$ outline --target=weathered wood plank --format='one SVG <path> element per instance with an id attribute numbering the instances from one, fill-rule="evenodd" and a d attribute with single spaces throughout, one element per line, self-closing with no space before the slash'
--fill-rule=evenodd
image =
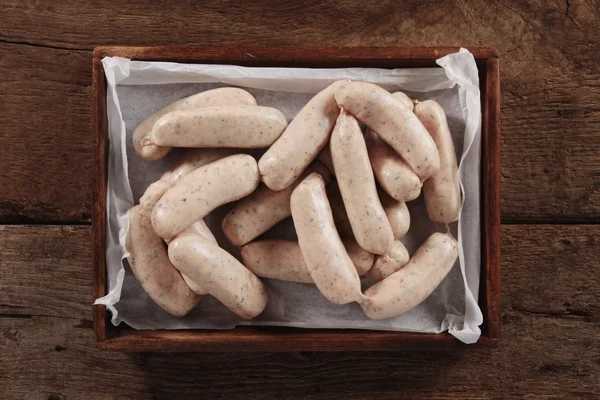
<path id="1" fill-rule="evenodd" d="M 467 350 L 460 352 L 338 353 L 256 354 L 127 354 L 97 351 L 94 346 L 92 330 L 88 320 L 50 317 L 16 318 L 0 318 L 1 343 L 0 350 L 0 391 L 5 399 L 37 398 L 50 399 L 76 398 L 97 399 L 203 398 L 220 399 L 242 398 L 265 399 L 280 398 L 305 399 L 369 398 L 394 399 L 398 398 L 469 399 L 522 397 L 541 398 L 594 398 L 600 390 L 600 324 L 579 319 L 567 320 L 506 310 L 501 344 L 497 350 Z"/>
<path id="2" fill-rule="evenodd" d="M 502 225 L 502 305 L 504 309 L 529 313 L 546 314 L 561 317 L 600 321 L 600 267 L 600 225 Z M 0 226 L 0 314 L 32 315 L 91 318 L 91 228 L 87 226 L 68 227 L 52 226 Z"/>
<path id="3" fill-rule="evenodd" d="M 90 318 L 92 305 L 91 279 L 92 275 L 91 262 L 91 228 L 87 226 L 45 226 L 0 226 L 0 314 L 37 315 L 82 318 Z"/>
<path id="4" fill-rule="evenodd" d="M 190 396 L 212 398 L 252 397 L 257 399 L 278 397 L 306 399 L 318 396 L 329 399 L 351 396 L 363 398 L 373 395 L 383 399 L 399 397 L 444 399 L 449 397 L 478 398 L 521 396 L 543 397 L 592 398 L 600 389 L 600 294 L 597 289 L 600 280 L 599 255 L 600 227 L 593 225 L 574 226 L 562 225 L 504 225 L 503 230 L 503 325 L 500 346 L 497 350 L 378 354 L 363 353 L 301 354 L 150 354 L 128 355 L 95 351 L 90 316 L 90 227 L 24 226 L 3 226 L 0 232 L 0 330 L 2 334 L 0 344 L 0 391 L 4 398 L 184 398 Z"/>
<path id="5" fill-rule="evenodd" d="M 0 73 L 3 77 L 0 105 L 0 187 L 10 188 L 0 201 L 0 222 L 88 221 L 90 213 L 90 169 L 92 153 L 90 135 L 90 53 L 1 43 L 3 41 L 90 50 L 96 45 L 153 45 L 188 44 L 229 46 L 242 45 L 432 45 L 495 46 L 501 55 L 502 107 L 502 214 L 504 222 L 579 222 L 600 221 L 600 100 L 598 66 L 600 59 L 600 41 L 596 40 L 597 27 L 600 22 L 600 7 L 584 1 L 554 2 L 435 2 L 347 1 L 332 5 L 312 1 L 299 6 L 293 1 L 278 2 L 276 6 L 268 1 L 248 2 L 231 6 L 230 2 L 182 3 L 170 8 L 148 1 L 119 3 L 118 12 L 114 2 L 107 0 L 99 4 L 42 1 L 31 3 L 4 1 L 0 37 Z"/>
<path id="6" fill-rule="evenodd" d="M 9 44 L 0 44 L 0 155 L 0 221 L 7 223 L 14 222 L 84 222 L 90 220 L 91 200 L 91 177 L 93 138 L 91 128 L 91 53 L 50 49 L 37 47 Z M 0 25 L 6 22 L 4 17 L 0 17 Z"/>

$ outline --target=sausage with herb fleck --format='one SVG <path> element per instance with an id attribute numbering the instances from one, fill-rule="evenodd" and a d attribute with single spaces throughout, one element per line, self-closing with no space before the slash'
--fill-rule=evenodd
<path id="1" fill-rule="evenodd" d="M 169 187 L 168 182 L 159 181 L 150 185 L 140 200 L 140 204 L 130 209 L 130 221 L 125 243 L 126 248 L 129 253 L 128 261 L 132 271 L 142 287 L 154 302 L 171 315 L 180 317 L 189 313 L 199 301 L 200 297 L 190 289 L 179 272 L 169 260 L 163 240 L 155 233 L 151 223 L 151 215 L 154 205 Z"/>
<path id="2" fill-rule="evenodd" d="M 370 128 L 394 149 L 423 181 L 432 175 L 439 167 L 439 157 L 435 143 L 419 119 L 397 99 L 385 90 L 373 84 L 362 82 L 351 82 L 338 89 L 335 94 L 336 101 L 345 110 Z"/>
<path id="3" fill-rule="evenodd" d="M 337 180 L 347 214 L 356 240 L 362 248 L 374 254 L 384 254 L 389 251 L 394 240 L 393 232 L 378 196 L 375 181 L 364 138 L 356 119 L 342 110 L 332 133 L 330 145 Z"/>
<path id="4" fill-rule="evenodd" d="M 348 82 L 344 80 L 335 82 L 314 96 L 298 113 L 281 136 L 267 151 L 260 159 L 258 164 L 263 182 L 271 189 L 277 191 L 281 190 L 292 184 L 315 158 L 327 143 L 339 112 L 334 97 L 334 93 L 339 87 Z"/>
<path id="5" fill-rule="evenodd" d="M 377 256 L 371 269 L 368 271 L 367 275 L 373 282 L 378 282 L 384 279 L 404 266 L 409 260 L 409 254 L 402 242 L 396 239 L 389 253 Z"/>
<path id="6" fill-rule="evenodd" d="M 439 285 L 455 264 L 458 256 L 458 245 L 455 239 L 449 234 L 433 233 L 423 244 L 404 267 L 368 289 L 365 293 L 361 306 L 366 315 L 372 319 L 383 319 L 393 317 L 408 311 L 424 301 Z"/>
<path id="7" fill-rule="evenodd" d="M 320 175 L 312 173 L 299 184 L 292 193 L 291 200 L 292 215 L 302 255 L 312 279 L 322 294 L 331 302 L 337 304 L 345 304 L 362 299 L 360 280 L 357 272 L 336 230 L 326 194 L 324 181 Z"/>
<path id="8" fill-rule="evenodd" d="M 393 98 L 394 97 L 402 103 L 408 110 L 413 111 L 414 105 L 413 101 L 411 100 L 409 96 L 404 93 L 400 91 L 392 93 Z"/>
<path id="9" fill-rule="evenodd" d="M 241 248 L 241 253 L 244 265 L 255 274 L 260 277 L 305 283 L 313 283 L 313 280 L 308 270 L 301 253 L 300 247 L 297 241 L 283 240 L 263 240 L 249 243 Z M 352 262 L 356 269 L 359 276 L 362 276 L 370 270 L 374 261 L 374 255 L 365 251 L 353 240 L 344 241 L 344 245 Z"/>
<path id="10" fill-rule="evenodd" d="M 424 183 L 424 198 L 428 215 L 433 222 L 447 223 L 457 221 L 461 206 L 461 193 L 456 154 L 454 144 L 443 108 L 436 102 L 432 100 L 417 102 L 415 106 L 415 113 L 429 132 L 439 150 L 440 160 L 440 169 Z"/>
<path id="11" fill-rule="evenodd" d="M 187 174 L 165 193 L 154 208 L 152 215 L 152 223 L 158 235 L 167 241 L 169 241 L 182 231 L 193 223 L 203 218 L 214 209 L 226 203 L 237 200 L 249 194 L 255 190 L 259 182 L 259 176 L 256 161 L 251 156 L 243 154 L 237 154 L 216 161 L 199 168 Z"/>
<path id="12" fill-rule="evenodd" d="M 137 154 L 146 159 L 151 160 L 157 160 L 164 157 L 171 149 L 171 147 L 164 147 L 151 144 L 150 138 L 152 129 L 156 121 L 167 113 L 174 111 L 181 111 L 210 106 L 241 105 L 256 105 L 256 100 L 251 94 L 244 90 L 236 88 L 220 88 L 202 92 L 182 99 L 171 104 L 156 112 L 140 124 L 135 130 L 133 136 L 134 147 Z"/>
<path id="13" fill-rule="evenodd" d="M 411 220 L 409 211 L 406 203 L 397 201 L 389 196 L 384 191 L 378 191 L 380 199 L 393 231 L 396 240 L 405 236 L 409 229 Z"/>
<path id="14" fill-rule="evenodd" d="M 199 148 L 197 149 L 188 149 L 183 155 L 170 169 L 161 176 L 161 180 L 165 180 L 172 184 L 176 183 L 177 181 L 190 172 L 196 169 L 212 162 L 233 154 L 237 152 L 235 149 L 221 148 Z"/>
<path id="15" fill-rule="evenodd" d="M 224 218 L 222 222 L 222 229 L 225 235 L 232 244 L 236 246 L 241 246 L 251 241 L 262 234 L 281 221 L 291 216 L 290 201 L 291 194 L 296 186 L 300 183 L 301 179 L 298 179 L 295 183 L 280 191 L 273 191 L 266 186 L 261 184 L 253 193 L 239 201 Z M 314 162 L 303 175 L 308 175 L 309 173 L 316 172 L 322 175 L 326 185 L 330 180 L 330 173 L 320 162 Z"/>
<path id="16" fill-rule="evenodd" d="M 199 220 L 179 234 L 178 236 L 184 235 L 190 233 L 194 234 L 199 234 L 205 238 L 213 243 L 217 244 L 216 239 L 204 221 L 205 220 Z M 182 277 L 191 290 L 197 294 L 203 296 L 209 293 L 198 283 L 189 278 L 188 276 L 182 273 Z"/>
<path id="17" fill-rule="evenodd" d="M 168 254 L 171 261 L 175 267 L 195 282 L 200 282 L 205 290 L 220 301 L 237 315 L 244 319 L 252 319 L 263 311 L 267 303 L 267 293 L 261 281 L 229 253 L 221 248 L 216 244 L 198 234 L 187 233 L 176 237 L 169 245 Z"/>
<path id="18" fill-rule="evenodd" d="M 405 202 L 414 200 L 419 196 L 422 184 L 420 179 L 392 148 L 372 131 L 368 130 L 366 134 L 366 141 L 371 164 L 375 177 L 385 192 L 398 201 Z"/>
<path id="19" fill-rule="evenodd" d="M 174 111 L 167 114 L 157 120 L 152 129 L 151 142 L 159 146 L 213 148 L 217 147 L 234 148 L 262 148 L 270 146 L 281 134 L 288 124 L 284 115 L 279 110 L 269 107 L 243 105 L 245 106 L 229 106 L 205 107 L 187 111 Z"/>

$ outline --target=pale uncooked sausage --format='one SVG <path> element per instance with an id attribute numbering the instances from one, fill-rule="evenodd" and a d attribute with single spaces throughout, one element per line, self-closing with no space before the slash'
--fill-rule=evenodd
<path id="1" fill-rule="evenodd" d="M 347 214 L 356 240 L 362 248 L 374 254 L 384 254 L 389 251 L 394 240 L 393 232 L 378 196 L 375 181 L 363 135 L 357 121 L 342 109 L 332 133 L 330 145 L 337 180 Z"/>
<path id="2" fill-rule="evenodd" d="M 456 154 L 454 144 L 443 108 L 436 102 L 432 100 L 417 102 L 415 106 L 415 113 L 426 128 L 437 145 L 440 157 L 440 169 L 424 183 L 424 198 L 429 217 L 433 222 L 448 223 L 457 221 L 461 206 L 461 193 Z"/>
<path id="3" fill-rule="evenodd" d="M 164 115 L 173 111 L 181 111 L 210 106 L 241 105 L 256 105 L 256 100 L 251 94 L 244 90 L 237 88 L 220 88 L 202 92 L 182 99 L 171 104 L 156 112 L 140 124 L 135 130 L 133 136 L 134 147 L 137 154 L 146 159 L 151 160 L 157 160 L 164 157 L 171 149 L 171 147 L 160 147 L 150 143 L 150 138 L 152 129 L 156 121 Z"/>
<path id="4" fill-rule="evenodd" d="M 373 132 L 373 131 L 368 130 L 366 134 L 366 143 L 371 164 L 375 177 L 385 192 L 398 201 L 405 202 L 414 200 L 419 196 L 422 184 L 420 179 L 392 148 Z"/>
<path id="5" fill-rule="evenodd" d="M 249 243 L 241 248 L 241 253 L 244 265 L 257 276 L 266 278 L 305 283 L 314 283 L 312 279 L 303 258 L 298 241 L 282 240 L 262 240 Z M 374 255 L 365 251 L 353 240 L 344 241 L 344 245 L 359 275 L 362 276 L 370 270 L 374 261 Z"/>
<path id="6" fill-rule="evenodd" d="M 171 261 L 176 268 L 194 281 L 201 283 L 203 288 L 210 294 L 216 298 L 237 315 L 244 319 L 252 319 L 263 311 L 267 303 L 267 293 L 261 281 L 235 258 L 216 244 L 198 234 L 187 233 L 176 238 L 169 244 L 168 254 Z"/>
<path id="7" fill-rule="evenodd" d="M 397 201 L 389 196 L 384 191 L 378 191 L 380 198 L 382 204 L 391 226 L 394 233 L 394 237 L 396 240 L 405 236 L 409 229 L 411 220 L 409 211 L 406 203 Z"/>
<path id="8" fill-rule="evenodd" d="M 222 230 L 229 241 L 236 246 L 241 246 L 251 241 L 262 234 L 281 221 L 291 216 L 290 202 L 290 198 L 293 191 L 302 178 L 310 173 L 315 172 L 319 173 L 328 184 L 330 180 L 330 174 L 326 167 L 319 162 L 314 162 L 295 183 L 280 191 L 273 191 L 266 186 L 261 184 L 255 191 L 248 196 L 240 200 L 229 212 L 224 218 L 222 222 Z"/>
<path id="9" fill-rule="evenodd" d="M 455 239 L 449 234 L 433 233 L 423 244 L 404 267 L 368 289 L 365 293 L 361 306 L 366 315 L 372 319 L 383 319 L 392 317 L 408 311 L 422 302 L 437 288 L 456 262 L 458 255 L 458 245 Z"/>
<path id="10" fill-rule="evenodd" d="M 169 314 L 180 317 L 189 313 L 201 298 L 190 289 L 179 272 L 170 262 L 162 239 L 155 233 L 151 223 L 151 211 L 158 200 L 170 186 L 162 180 L 150 185 L 140 200 L 140 204 L 130 209 L 130 221 L 125 243 L 126 248 L 129 253 L 128 261 L 133 273 L 151 299 Z"/>
<path id="11" fill-rule="evenodd" d="M 199 220 L 183 231 L 177 236 L 179 236 L 190 233 L 194 234 L 199 234 L 213 243 L 217 244 L 216 239 L 204 221 L 205 220 Z M 209 293 L 198 283 L 194 281 L 184 274 L 182 273 L 181 275 L 192 291 L 199 295 L 205 295 Z"/>
<path id="12" fill-rule="evenodd" d="M 291 198 L 291 205 L 292 215 L 302 255 L 312 279 L 322 294 L 331 302 L 337 304 L 345 304 L 362 299 L 359 276 L 336 230 L 326 194 L 324 181 L 320 175 L 312 173 L 299 184 L 293 192 Z"/>
<path id="13" fill-rule="evenodd" d="M 259 106 L 221 106 L 217 107 L 205 107 L 187 111 L 173 111 L 158 119 L 152 128 L 151 141 L 158 146 L 212 148 L 262 148 L 270 146 L 281 134 L 288 124 L 284 115 L 275 108 Z"/>
<path id="14" fill-rule="evenodd" d="M 349 81 L 337 81 L 326 88 L 313 97 L 298 113 L 281 136 L 267 151 L 260 159 L 258 165 L 263 182 L 271 189 L 277 191 L 281 190 L 292 184 L 315 158 L 327 143 L 339 112 L 334 96 L 335 90 Z"/>
<path id="15" fill-rule="evenodd" d="M 192 171 L 182 178 L 164 194 L 155 207 L 152 214 L 152 223 L 158 235 L 168 241 L 196 221 L 200 220 L 217 207 L 229 202 L 237 200 L 253 192 L 259 184 L 259 176 L 256 161 L 251 156 L 243 154 L 237 154 L 216 161 Z"/>
<path id="16" fill-rule="evenodd" d="M 161 180 L 165 180 L 172 184 L 176 183 L 177 181 L 190 172 L 198 168 L 227 156 L 235 154 L 238 150 L 223 148 L 200 148 L 196 149 L 188 149 L 178 161 L 166 172 L 161 176 Z"/>
<path id="17" fill-rule="evenodd" d="M 398 240 L 394 242 L 394 243 L 389 253 L 377 256 L 372 267 L 366 275 L 374 282 L 379 282 L 400 269 L 409 261 L 409 254 L 402 242 Z"/>
<path id="18" fill-rule="evenodd" d="M 336 101 L 343 108 L 374 131 L 395 150 L 423 181 L 435 173 L 439 167 L 439 158 L 436 145 L 419 119 L 398 100 L 387 91 L 373 84 L 362 82 L 351 82 L 339 88 L 335 94 Z"/>
<path id="19" fill-rule="evenodd" d="M 393 98 L 394 97 L 402 103 L 408 110 L 413 111 L 414 105 L 413 101 L 411 100 L 409 96 L 402 92 L 399 91 L 397 92 L 392 93 Z"/>

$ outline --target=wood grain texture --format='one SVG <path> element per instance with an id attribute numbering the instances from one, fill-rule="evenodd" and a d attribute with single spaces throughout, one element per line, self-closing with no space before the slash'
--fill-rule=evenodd
<path id="1" fill-rule="evenodd" d="M 0 221 L 7 223 L 16 222 L 52 222 L 77 223 L 90 221 L 92 152 L 93 144 L 90 121 L 91 67 L 90 53 L 59 50 L 37 47 L 0 43 L 0 142 Z M 0 25 L 5 23 L 4 17 L 0 17 Z"/>
<path id="2" fill-rule="evenodd" d="M 0 360 L 0 393 L 7 399 L 34 398 L 129 398 L 133 399 L 202 397 L 207 398 L 337 398 L 348 396 L 359 398 L 467 398 L 540 397 L 593 398 L 600 390 L 600 269 L 600 227 L 593 225 L 504 225 L 502 231 L 503 263 L 502 318 L 503 328 L 498 349 L 429 352 L 361 353 L 222 354 L 128 354 L 96 351 L 94 344 L 91 318 L 89 268 L 91 253 L 89 243 L 90 227 L 65 228 L 50 226 L 3 226 L 0 235 L 2 283 L 9 282 L 0 292 L 0 304 L 18 305 L 20 309 L 2 308 L 0 319 Z M 60 300 L 55 300 L 58 290 L 44 290 L 40 282 L 61 282 Z M 62 265 L 66 269 L 49 278 L 46 269 Z M 57 243 L 63 244 L 61 252 L 55 249 Z M 17 304 L 14 293 L 20 294 Z"/>
<path id="3" fill-rule="evenodd" d="M 91 283 L 91 230 L 89 226 L 0 226 L 0 315 L 38 315 L 62 317 L 89 318 L 92 302 Z"/>
<path id="4" fill-rule="evenodd" d="M 349 353 L 268 353 L 132 354 L 96 351 L 94 347 L 91 322 L 86 319 L 46 317 L 20 318 L 0 318 L 2 337 L 0 373 L 0 393 L 4 399 L 181 399 L 187 398 L 239 399 L 312 399 L 369 398 L 386 399 L 409 398 L 447 399 L 451 398 L 472 399 L 517 397 L 546 398 L 594 398 L 600 390 L 600 324 L 579 318 L 567 319 L 505 310 L 502 347 L 491 350 L 472 349 L 446 352 Z"/>
<path id="5" fill-rule="evenodd" d="M 471 46 L 482 45 L 496 47 L 501 57 L 502 106 L 502 180 L 501 201 L 503 222 L 600 222 L 600 139 L 600 98 L 598 69 L 600 46 L 596 33 L 600 23 L 600 7 L 592 1 L 467 1 L 444 2 L 342 1 L 329 3 L 284 1 L 280 2 L 259 1 L 236 4 L 232 2 L 186 2 L 167 7 L 151 1 L 117 3 L 107 0 L 92 4 L 77 2 L 22 2 L 8 0 L 3 3 L 0 34 L 1 72 L 7 79 L 0 86 L 8 95 L 0 99 L 0 151 L 8 155 L 0 158 L 0 186 L 11 187 L 0 208 L 0 222 L 89 221 L 91 195 L 89 168 L 93 155 L 90 131 L 91 50 L 97 45 L 304 45 L 337 46 L 438 45 Z M 78 174 L 63 172 L 63 163 L 71 168 L 83 166 Z M 25 68 L 14 70 L 16 64 Z"/>

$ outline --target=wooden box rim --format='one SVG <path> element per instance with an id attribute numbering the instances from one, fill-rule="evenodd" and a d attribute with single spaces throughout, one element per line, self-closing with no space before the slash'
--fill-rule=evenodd
<path id="1" fill-rule="evenodd" d="M 231 64 L 247 66 L 306 67 L 372 67 L 389 68 L 436 67 L 435 60 L 445 55 L 457 52 L 459 47 L 296 47 L 274 46 L 220 47 L 175 46 L 171 47 L 96 47 L 93 53 L 93 80 L 92 91 L 95 156 L 92 215 L 93 219 L 93 299 L 106 295 L 106 207 L 108 130 L 106 107 L 106 82 L 101 59 L 106 56 L 117 56 L 143 61 L 169 61 L 183 63 Z M 137 331 L 125 326 L 114 327 L 110 323 L 105 306 L 96 304 L 93 308 L 93 321 L 96 345 L 99 349 L 126 351 L 378 351 L 389 351 L 413 349 L 441 349 L 467 346 L 446 332 L 438 334 L 357 330 L 284 328 L 280 327 L 240 327 L 230 330 L 209 331 L 199 330 L 171 330 Z M 479 301 L 484 317 L 481 337 L 474 347 L 495 347 L 500 330 L 500 127 L 499 123 L 500 103 L 499 60 L 495 50 L 487 47 L 473 47 L 468 49 L 473 54 L 479 70 L 482 108 L 481 194 L 481 276 Z"/>

